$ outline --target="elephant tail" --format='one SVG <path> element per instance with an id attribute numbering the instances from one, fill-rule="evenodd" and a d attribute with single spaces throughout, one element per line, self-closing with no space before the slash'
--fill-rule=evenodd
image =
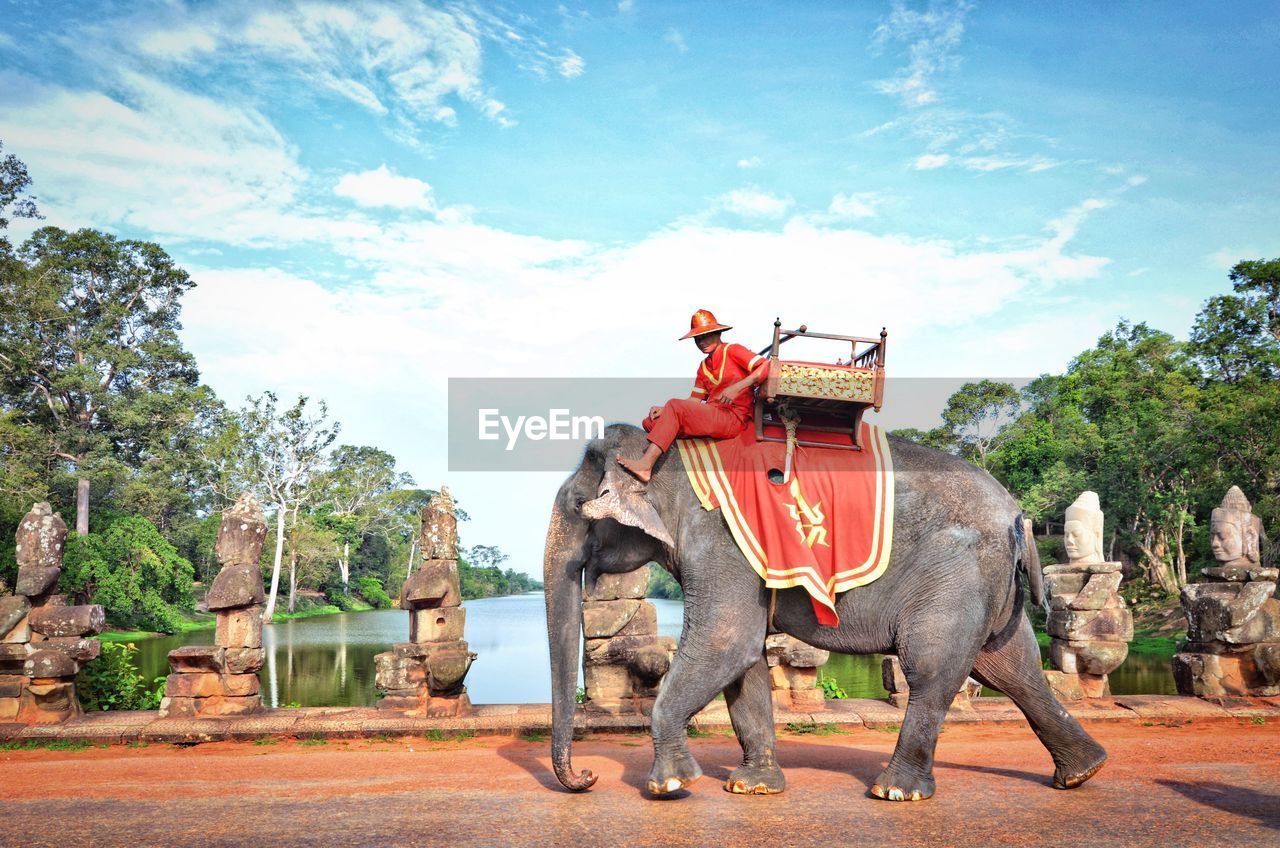
<path id="1" fill-rule="evenodd" d="M 1013 531 L 1018 570 L 1025 572 L 1033 603 L 1038 606 L 1045 606 L 1045 597 L 1042 567 L 1034 537 L 1032 521 L 1023 513 L 1019 513 L 1014 522 Z"/>

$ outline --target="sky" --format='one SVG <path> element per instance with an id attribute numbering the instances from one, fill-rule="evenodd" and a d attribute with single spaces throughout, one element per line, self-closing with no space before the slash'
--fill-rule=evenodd
<path id="1" fill-rule="evenodd" d="M 742 2 L 353 3 L 297 2 L 0 2 L 0 143 L 28 165 L 45 223 L 159 242 L 198 283 L 184 301 L 182 335 L 208 384 L 231 404 L 266 390 L 325 399 L 343 426 L 342 442 L 382 446 L 423 486 L 449 485 L 470 516 L 462 541 L 502 546 L 515 568 L 537 575 L 551 498 L 565 472 L 462 472 L 448 467 L 446 385 L 450 377 L 691 378 L 700 355 L 681 336 L 694 309 L 707 307 L 736 329 L 726 337 L 758 348 L 768 342 L 774 317 L 829 332 L 872 335 L 889 328 L 889 378 L 1018 378 L 1060 370 L 1123 317 L 1185 336 L 1203 300 L 1230 287 L 1225 272 L 1236 260 L 1276 256 L 1280 198 L 1280 11 L 1274 3 Z M 636 397 L 636 417 L 663 398 Z M 15 221 L 10 234 L 20 240 L 33 224 Z"/>

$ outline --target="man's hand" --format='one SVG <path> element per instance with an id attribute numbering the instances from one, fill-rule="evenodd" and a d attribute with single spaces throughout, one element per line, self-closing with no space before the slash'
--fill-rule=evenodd
<path id="1" fill-rule="evenodd" d="M 663 406 L 652 406 L 649 411 L 649 418 L 652 420 L 657 420 L 661 415 L 663 410 Z"/>
<path id="2" fill-rule="evenodd" d="M 743 388 L 740 382 L 727 387 L 714 398 L 714 402 L 722 404 L 732 404 L 735 399 L 741 392 Z"/>

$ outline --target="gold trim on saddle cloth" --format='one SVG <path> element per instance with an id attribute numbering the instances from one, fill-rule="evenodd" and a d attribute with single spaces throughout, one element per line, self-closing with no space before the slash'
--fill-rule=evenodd
<path id="1" fill-rule="evenodd" d="M 836 594 L 873 582 L 887 570 L 891 554 L 894 508 L 894 479 L 891 453 L 885 431 L 876 425 L 864 424 L 867 436 L 864 440 L 875 459 L 876 480 L 871 549 L 867 561 L 839 568 L 826 580 L 812 566 L 776 567 L 770 565 L 765 551 L 746 521 L 732 491 L 714 439 L 681 439 L 676 441 L 691 487 L 704 509 L 711 510 L 719 507 L 735 541 L 754 571 L 763 579 L 768 589 L 803 587 L 816 600 L 834 611 Z"/>

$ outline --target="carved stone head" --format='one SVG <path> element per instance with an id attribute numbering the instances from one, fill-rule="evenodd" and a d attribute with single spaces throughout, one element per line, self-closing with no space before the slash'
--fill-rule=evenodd
<path id="1" fill-rule="evenodd" d="M 1227 493 L 1219 507 L 1211 511 L 1210 544 L 1215 559 L 1224 565 L 1258 566 L 1260 559 L 1260 542 L 1262 531 L 1261 519 L 1252 514 L 1252 505 L 1239 488 L 1234 485 Z"/>
<path id="2" fill-rule="evenodd" d="M 1103 514 L 1100 508 L 1098 494 L 1092 491 L 1084 491 L 1067 509 L 1065 514 L 1064 543 L 1070 564 L 1099 563 L 1103 561 L 1102 535 L 1103 531 Z"/>

